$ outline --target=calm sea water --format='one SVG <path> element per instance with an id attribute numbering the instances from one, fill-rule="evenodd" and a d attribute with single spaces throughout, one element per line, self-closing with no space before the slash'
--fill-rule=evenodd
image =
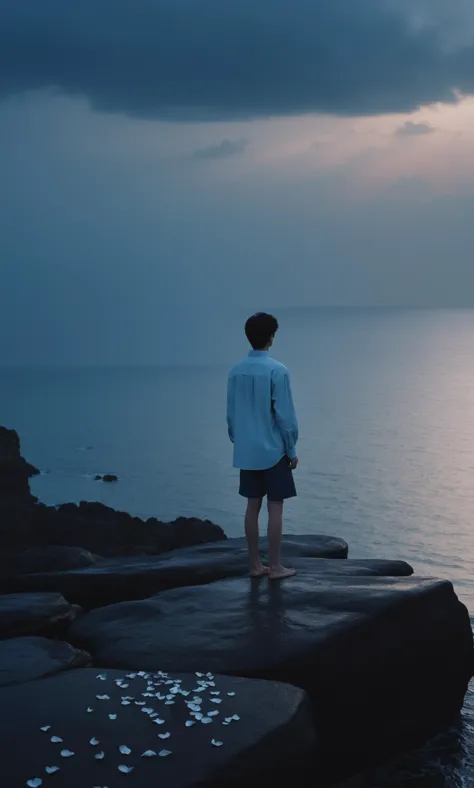
<path id="1" fill-rule="evenodd" d="M 448 577 L 474 616 L 474 311 L 360 310 L 305 310 L 283 311 L 273 353 L 290 367 L 301 428 L 297 477 L 298 498 L 287 506 L 286 530 L 295 533 L 329 533 L 348 540 L 352 557 L 385 557 L 407 559 L 419 574 Z M 219 350 L 213 359 L 211 342 L 207 364 L 120 368 L 0 369 L 0 423 L 16 428 L 21 435 L 23 455 L 45 472 L 32 483 L 33 492 L 48 504 L 93 499 L 138 515 L 170 519 L 182 514 L 207 517 L 221 524 L 229 535 L 241 535 L 243 502 L 237 495 L 237 473 L 231 467 L 231 451 L 225 424 L 225 394 L 227 367 L 236 360 Z M 368 779 L 366 786 L 424 785 L 453 787 L 474 785 L 474 699 L 468 695 L 463 724 L 409 759 Z M 118 485 L 108 486 L 93 481 L 94 474 L 116 472 L 120 478 Z"/>

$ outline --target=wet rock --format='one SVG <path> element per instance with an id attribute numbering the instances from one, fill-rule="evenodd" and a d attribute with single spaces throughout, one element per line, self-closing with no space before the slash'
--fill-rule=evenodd
<path id="1" fill-rule="evenodd" d="M 74 620 L 76 614 L 70 604 L 58 593 L 29 593 L 5 594 L 0 596 L 0 639 L 29 635 L 35 635 L 52 634 L 60 631 Z"/>
<path id="2" fill-rule="evenodd" d="M 215 545 L 174 551 L 162 557 L 108 559 L 79 571 L 42 574 L 17 578 L 14 584 L 15 590 L 52 590 L 61 592 L 68 600 L 89 609 L 121 601 L 144 598 L 171 588 L 199 585 L 233 577 L 245 577 L 248 573 L 248 562 L 247 551 L 240 540 L 227 540 Z M 411 575 L 413 570 L 408 564 L 400 561 L 368 560 L 342 560 L 311 558 L 294 558 L 299 553 L 325 553 L 326 537 L 309 538 L 295 537 L 283 544 L 283 556 L 297 568 L 300 575 L 316 576 L 328 574 L 374 576 L 379 575 L 396 576 Z M 316 548 L 320 539 L 320 551 Z"/>
<path id="3" fill-rule="evenodd" d="M 118 481 L 118 476 L 114 474 L 106 474 L 102 477 L 102 481 L 105 482 L 114 482 Z"/>
<path id="4" fill-rule="evenodd" d="M 85 669 L 63 673 L 51 678 L 0 690 L 0 751 L 2 766 L 1 784 L 9 788 L 23 788 L 28 780 L 37 777 L 60 788 L 77 788 L 125 785 L 129 788 L 149 788 L 156 785 L 177 788 L 258 788 L 270 785 L 280 785 L 283 778 L 301 785 L 302 772 L 316 747 L 308 702 L 303 692 L 297 688 L 276 683 L 215 676 L 215 686 L 200 694 L 205 710 L 217 711 L 208 724 L 197 723 L 191 727 L 185 727 L 185 721 L 193 721 L 183 696 L 179 695 L 175 704 L 166 706 L 158 699 L 143 699 L 158 712 L 164 724 L 158 725 L 133 702 L 126 706 L 121 705 L 121 697 L 127 695 L 138 696 L 147 689 L 147 680 L 141 676 L 126 680 L 128 688 L 119 688 L 115 682 L 125 674 L 111 670 L 102 675 L 98 670 Z M 185 691 L 197 689 L 198 677 L 172 674 Z M 57 765 L 61 768 L 50 778 L 46 775 L 45 766 Z M 221 704 L 211 703 L 211 689 L 220 692 Z M 127 775 L 119 772 L 118 765 L 126 766 L 132 770 Z M 60 757 L 62 748 L 75 754 L 69 758 Z M 235 715 L 239 718 L 224 726 L 224 718 Z M 51 743 L 51 735 L 59 736 L 63 742 Z M 96 695 L 107 695 L 109 700 L 98 700 Z M 160 751 L 170 751 L 170 756 L 159 756 Z M 156 691 L 166 688 L 156 681 Z M 157 755 L 142 757 L 147 750 Z M 167 739 L 160 739 L 158 735 L 171 734 Z M 120 745 L 127 747 L 123 755 L 119 750 Z M 108 714 L 117 714 L 112 721 Z M 213 740 L 223 744 L 215 747 Z M 47 732 L 40 729 L 51 725 Z M 95 758 L 103 752 L 104 758 Z"/>
<path id="5" fill-rule="evenodd" d="M 81 568 L 93 565 L 102 559 L 86 550 L 75 547 L 51 545 L 53 546 L 35 546 L 16 553 L 5 553 L 0 556 L 0 569 L 4 578 L 6 574 L 13 576 L 20 574 L 32 574 L 44 572 L 59 571 Z"/>
<path id="6" fill-rule="evenodd" d="M 212 672 L 287 681 L 306 690 L 312 700 L 314 717 L 321 747 L 322 775 L 356 768 L 420 743 L 452 721 L 460 711 L 473 667 L 472 633 L 467 609 L 459 602 L 449 582 L 418 578 L 348 577 L 307 572 L 287 581 L 274 583 L 236 579 L 168 591 L 147 600 L 112 605 L 87 614 L 71 628 L 68 639 L 91 652 L 99 665 L 147 670 L 159 664 L 162 670 L 192 671 L 204 666 Z"/>
<path id="7" fill-rule="evenodd" d="M 73 647 L 67 643 L 34 636 L 14 638 L 0 641 L 0 687 L 31 681 L 53 675 L 63 671 L 83 667 L 88 667 L 92 661 L 90 655 Z"/>

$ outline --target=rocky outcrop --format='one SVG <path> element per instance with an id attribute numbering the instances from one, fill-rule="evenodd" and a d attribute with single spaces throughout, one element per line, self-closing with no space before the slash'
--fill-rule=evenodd
<path id="1" fill-rule="evenodd" d="M 162 670 L 194 671 L 204 668 L 213 672 L 289 682 L 303 688 L 311 698 L 321 750 L 322 772 L 344 764 L 349 772 L 375 757 L 380 758 L 422 741 L 453 720 L 459 712 L 473 668 L 472 634 L 467 609 L 459 602 L 449 582 L 416 578 L 348 577 L 307 573 L 284 583 L 235 579 L 202 586 L 168 591 L 144 601 L 122 603 L 90 612 L 70 629 L 70 641 L 90 651 L 99 665 L 149 670 L 159 665 Z"/>
<path id="2" fill-rule="evenodd" d="M 0 596 L 0 639 L 16 637 L 27 635 L 37 635 L 54 634 L 61 631 L 76 618 L 76 610 L 58 593 L 46 593 L 39 593 L 5 594 Z"/>
<path id="3" fill-rule="evenodd" d="M 165 786 L 176 788 L 252 788 L 287 783 L 302 785 L 302 775 L 317 747 L 308 702 L 303 692 L 295 687 L 275 683 L 214 676 L 210 686 L 194 675 L 173 675 L 171 680 L 158 676 L 125 678 L 123 673 L 112 671 L 102 675 L 96 670 L 84 669 L 23 685 L 0 690 L 0 752 L 2 767 L 1 785 L 7 788 L 22 788 L 32 780 L 43 780 L 43 788 L 50 782 L 59 788 L 126 785 L 130 788 Z M 188 704 L 196 695 L 206 715 L 204 724 Z M 46 767 L 60 767 L 50 779 Z M 176 700 L 167 706 L 166 694 Z M 191 693 L 186 696 L 174 689 Z"/>
<path id="4" fill-rule="evenodd" d="M 27 682 L 56 674 L 63 671 L 83 667 L 88 667 L 92 661 L 90 655 L 73 647 L 67 643 L 39 637 L 21 637 L 0 641 L 0 687 Z"/>
<path id="5" fill-rule="evenodd" d="M 18 547 L 30 544 L 32 540 L 32 525 L 35 509 L 34 505 L 36 500 L 30 493 L 28 478 L 40 472 L 24 460 L 20 452 L 20 441 L 17 433 L 0 426 L 0 550 Z"/>
<path id="6" fill-rule="evenodd" d="M 181 587 L 205 584 L 232 577 L 246 577 L 248 573 L 248 557 L 239 540 L 228 540 L 213 546 L 177 550 L 162 557 L 130 558 L 110 559 L 79 570 L 21 576 L 9 582 L 16 590 L 57 591 L 63 594 L 68 600 L 88 609 L 99 607 L 121 601 L 146 598 L 160 591 Z M 296 537 L 283 543 L 283 554 L 286 561 L 291 561 L 301 577 L 317 577 L 326 575 L 361 576 L 391 575 L 396 576 L 411 575 L 413 570 L 406 562 L 375 560 L 338 560 L 322 558 L 297 558 L 298 553 L 306 556 L 310 551 L 313 555 L 329 553 L 334 549 L 336 540 L 332 540 L 328 551 L 327 537 Z M 316 549 L 319 540 L 321 550 Z"/>
<path id="7" fill-rule="evenodd" d="M 196 518 L 182 518 L 170 523 L 165 523 L 153 518 L 145 520 L 117 511 L 100 503 L 82 502 L 78 505 L 69 503 L 58 507 L 37 506 L 35 528 L 36 543 L 80 546 L 92 552 L 104 556 L 115 556 L 149 554 L 160 554 L 174 549 L 207 542 L 222 540 L 226 538 L 223 529 L 209 521 Z"/>

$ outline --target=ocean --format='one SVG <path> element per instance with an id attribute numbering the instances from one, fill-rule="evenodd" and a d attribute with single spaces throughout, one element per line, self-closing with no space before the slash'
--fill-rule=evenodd
<path id="1" fill-rule="evenodd" d="M 300 424 L 299 465 L 296 475 L 298 497 L 286 506 L 285 528 L 288 533 L 325 533 L 342 537 L 349 542 L 351 557 L 395 558 L 410 561 L 418 574 L 449 578 L 474 617 L 474 310 L 356 309 L 283 309 L 279 311 L 280 328 L 272 353 L 290 368 Z M 164 365 L 116 367 L 20 367 L 0 369 L 0 424 L 15 428 L 20 434 L 23 455 L 43 471 L 31 484 L 33 493 L 48 504 L 94 499 L 139 516 L 156 516 L 167 521 L 181 515 L 205 517 L 219 523 L 230 537 L 242 534 L 243 501 L 237 494 L 238 472 L 231 467 L 231 450 L 225 423 L 226 371 L 247 349 L 234 341 L 226 354 L 222 333 L 228 324 L 220 328 L 213 353 L 212 332 L 206 331 L 206 353 L 199 363 L 181 362 L 178 354 Z M 474 690 L 468 694 L 462 722 L 423 749 L 367 776 L 363 788 L 414 786 L 455 788 L 474 785 Z M 95 482 L 95 474 L 116 473 L 120 479 L 114 486 Z M 200 327 L 189 327 L 195 338 Z"/>

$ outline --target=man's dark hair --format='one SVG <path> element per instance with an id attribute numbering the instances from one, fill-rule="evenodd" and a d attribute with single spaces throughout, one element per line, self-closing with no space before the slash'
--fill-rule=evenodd
<path id="1" fill-rule="evenodd" d="M 252 315 L 246 322 L 245 327 L 245 332 L 248 340 L 254 350 L 261 350 L 265 348 L 276 333 L 278 329 L 278 320 L 273 316 L 263 312 Z"/>

